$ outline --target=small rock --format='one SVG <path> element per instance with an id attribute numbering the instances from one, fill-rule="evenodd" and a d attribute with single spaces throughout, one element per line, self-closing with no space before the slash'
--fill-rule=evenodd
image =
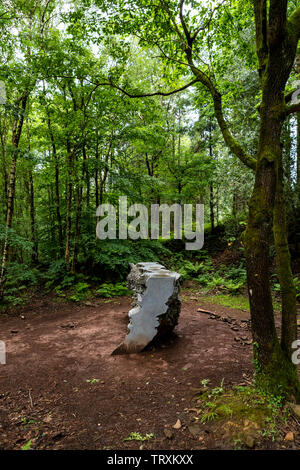
<path id="1" fill-rule="evenodd" d="M 71 329 L 75 328 L 75 324 L 71 322 L 68 323 L 60 325 L 61 327 L 62 328 L 67 329 Z"/>
<path id="2" fill-rule="evenodd" d="M 180 429 L 182 425 L 181 426 L 181 422 L 180 419 L 178 419 L 175 424 L 176 425 L 171 426 L 175 429 Z"/>
<path id="3" fill-rule="evenodd" d="M 294 441 L 294 433 L 292 432 L 288 432 L 286 435 L 284 440 L 287 441 Z"/>
<path id="4" fill-rule="evenodd" d="M 18 332 L 18 330 L 11 330 L 12 335 L 13 334 L 17 334 Z"/>

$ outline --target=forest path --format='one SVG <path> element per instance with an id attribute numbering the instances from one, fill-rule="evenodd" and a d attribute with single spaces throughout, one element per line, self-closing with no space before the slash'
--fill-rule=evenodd
<path id="1" fill-rule="evenodd" d="M 192 407 L 192 398 L 203 379 L 209 379 L 212 386 L 219 385 L 223 377 L 225 385 L 247 383 L 252 373 L 251 336 L 246 313 L 214 305 L 200 305 L 191 293 L 189 300 L 184 300 L 175 336 L 166 343 L 150 348 L 139 354 L 111 356 L 111 352 L 123 339 L 126 332 L 127 313 L 130 308 L 130 299 L 122 297 L 109 302 L 97 299 L 80 305 L 55 299 L 50 296 L 33 298 L 30 306 L 19 308 L 17 315 L 3 315 L 0 319 L 0 339 L 7 343 L 7 364 L 0 367 L 0 449 L 19 449 L 31 439 L 32 449 L 138 449 L 142 443 L 144 449 L 175 449 L 220 448 L 226 445 L 213 439 L 207 426 L 203 425 L 204 437 L 201 441 L 189 431 L 190 415 L 187 409 Z M 132 432 L 153 433 L 156 437 L 144 442 L 123 441 Z M 171 428 L 173 434 L 171 439 L 166 438 L 165 428 Z M 179 418 L 183 427 L 177 430 L 172 427 Z M 196 311 L 200 308 L 210 310 L 214 315 Z"/>

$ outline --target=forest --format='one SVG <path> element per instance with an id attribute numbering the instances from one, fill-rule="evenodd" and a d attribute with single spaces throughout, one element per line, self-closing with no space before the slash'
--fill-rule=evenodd
<path id="1" fill-rule="evenodd" d="M 300 4 L 295 0 L 0 0 L 0 437 L 0 450 L 130 450 L 132 454 L 149 450 L 300 449 L 300 387 L 298 366 L 300 362 L 300 51 Z M 165 276 L 180 276 L 181 292 L 175 330 L 154 338 L 143 350 L 129 354 L 112 353 L 126 336 L 129 309 L 142 303 L 141 284 L 133 265 L 161 266 Z M 170 231 L 152 236 L 151 207 L 192 207 L 193 223 L 179 221 L 170 213 Z M 125 223 L 121 216 L 120 199 L 147 216 L 148 229 L 128 238 L 134 215 L 130 210 Z M 196 227 L 195 207 L 205 208 L 201 228 L 205 237 L 202 249 L 188 249 L 184 235 Z M 99 236 L 97 227 L 110 206 L 115 212 L 115 233 Z M 151 301 L 156 302 L 163 287 L 157 286 Z M 177 280 L 170 300 L 177 296 Z"/>

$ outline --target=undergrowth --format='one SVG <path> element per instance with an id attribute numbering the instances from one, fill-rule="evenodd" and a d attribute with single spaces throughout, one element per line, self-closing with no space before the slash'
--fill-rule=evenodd
<path id="1" fill-rule="evenodd" d="M 217 422 L 219 430 L 236 444 L 246 445 L 249 436 L 253 439 L 269 438 L 273 441 L 281 438 L 281 425 L 286 425 L 290 411 L 282 396 L 276 396 L 262 392 L 251 385 L 247 386 L 236 386 L 229 388 L 224 388 L 224 379 L 219 386 L 212 388 L 208 387 L 206 382 L 205 386 L 200 388 L 194 399 L 197 412 L 193 419 L 202 423 Z"/>

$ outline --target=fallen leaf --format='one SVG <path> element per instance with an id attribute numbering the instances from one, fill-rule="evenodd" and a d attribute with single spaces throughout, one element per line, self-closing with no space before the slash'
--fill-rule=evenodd
<path id="1" fill-rule="evenodd" d="M 285 440 L 288 441 L 294 441 L 294 433 L 292 432 L 288 432 L 285 437 Z"/>
<path id="2" fill-rule="evenodd" d="M 178 419 L 175 424 L 174 426 L 173 424 L 173 428 L 176 429 L 180 429 L 182 425 L 181 426 L 181 422 L 180 419 Z"/>

